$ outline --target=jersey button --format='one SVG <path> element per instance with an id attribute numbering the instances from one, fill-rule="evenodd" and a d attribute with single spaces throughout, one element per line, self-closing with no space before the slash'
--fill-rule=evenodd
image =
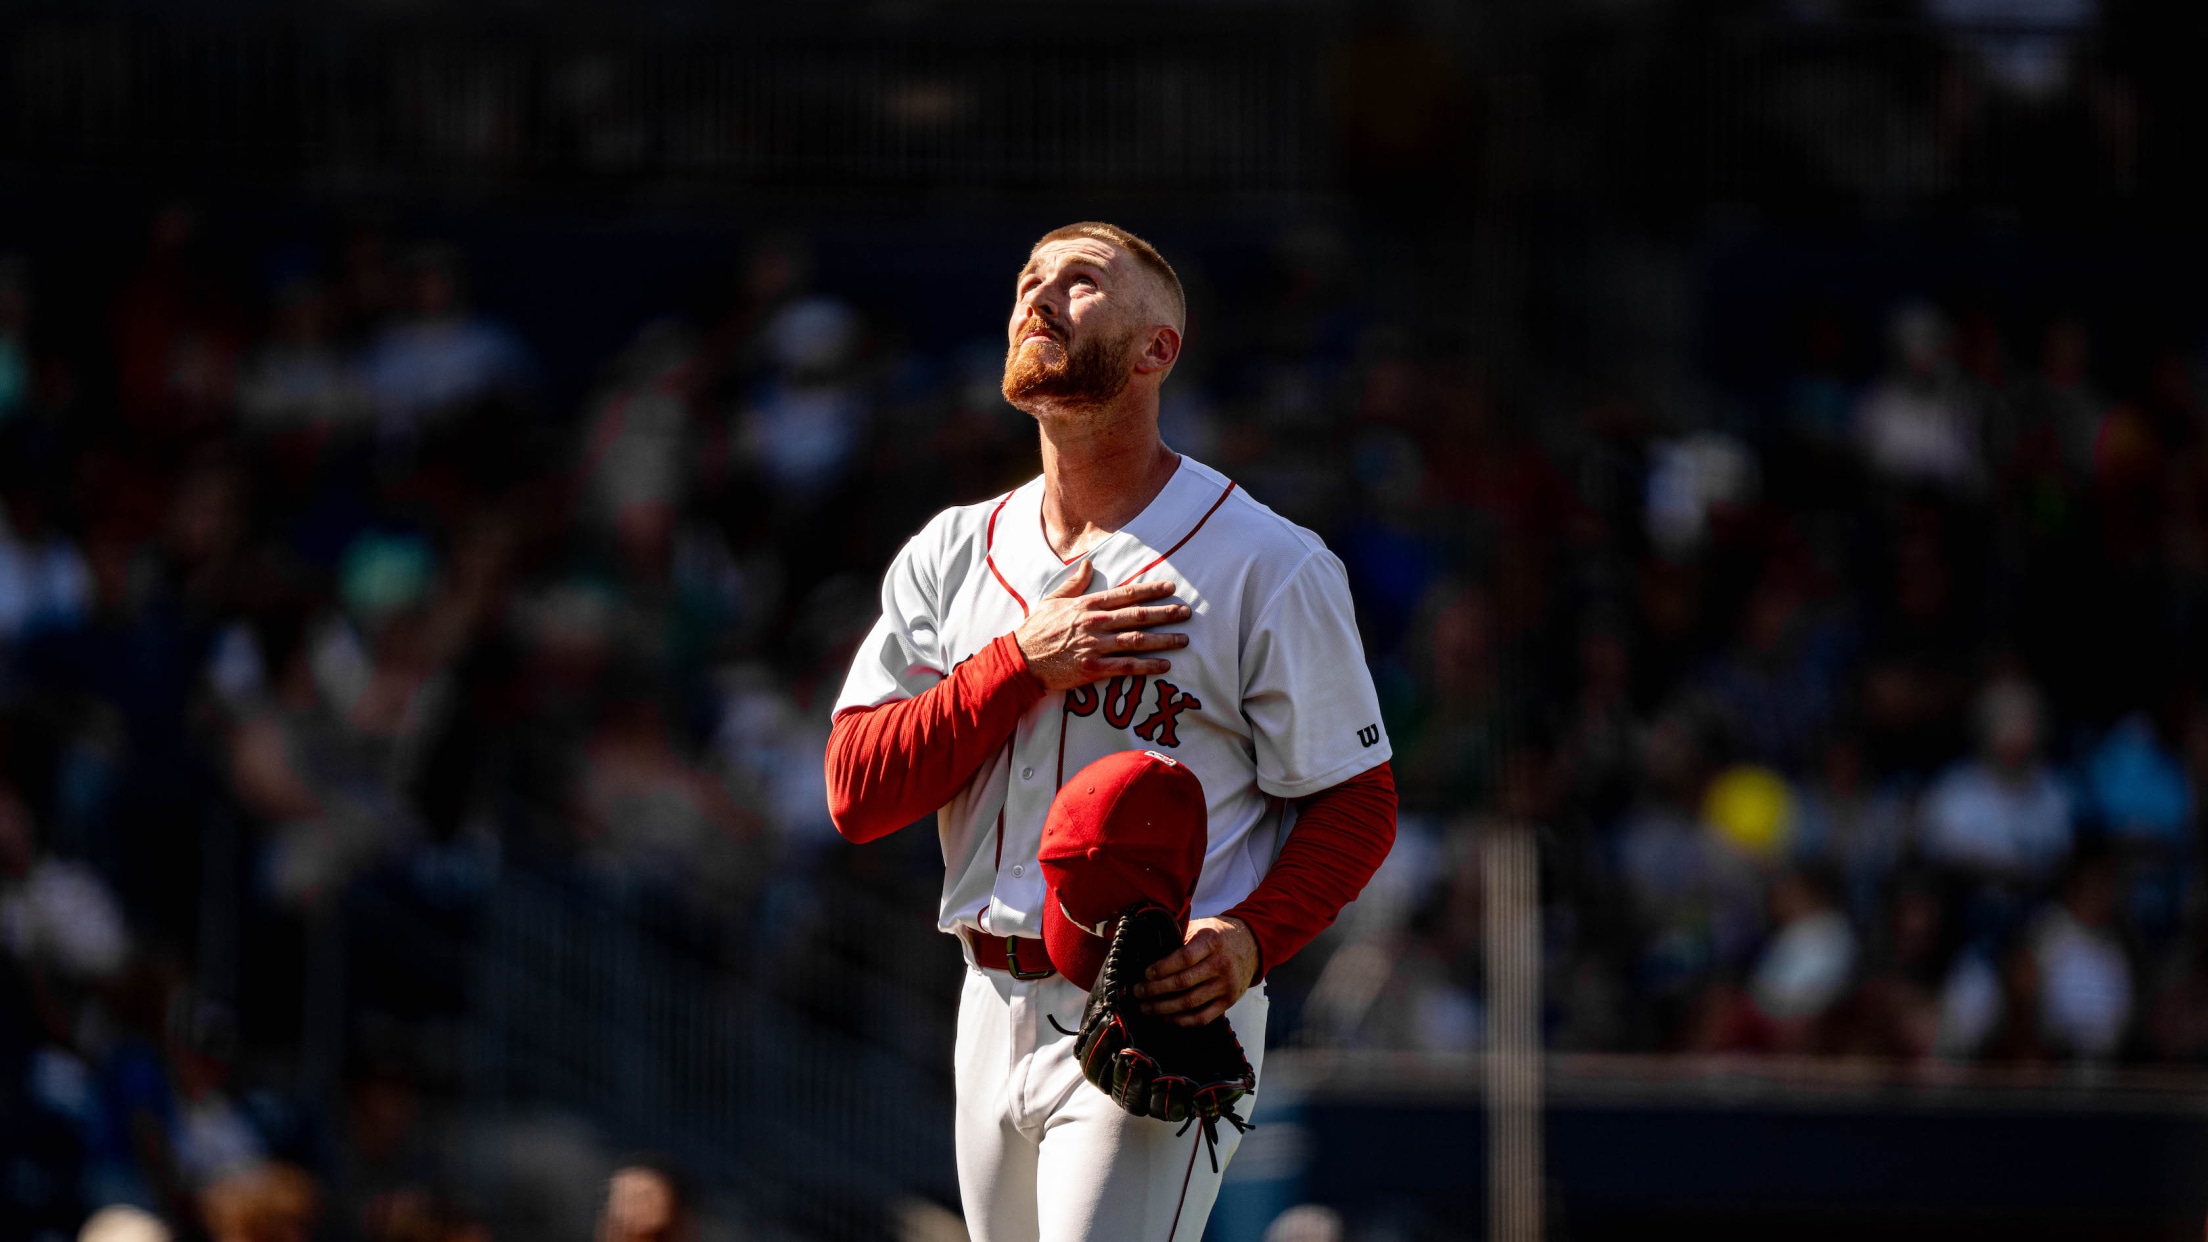
<path id="1" fill-rule="evenodd" d="M 1022 769 L 1021 775 L 1023 780 L 1031 780 L 1033 777 L 1034 770 L 1031 766 Z"/>
<path id="2" fill-rule="evenodd" d="M 1019 864 L 1015 864 L 1012 869 L 1012 873 L 1015 878 L 1021 878 L 1024 874 L 1024 865 Z"/>

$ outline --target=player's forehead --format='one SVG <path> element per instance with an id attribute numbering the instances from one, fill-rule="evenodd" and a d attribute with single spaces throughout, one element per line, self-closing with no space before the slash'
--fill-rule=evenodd
<path id="1" fill-rule="evenodd" d="M 1091 267 L 1110 274 L 1115 272 L 1115 266 L 1122 257 L 1121 251 L 1109 242 L 1097 238 L 1077 236 L 1046 241 L 1035 248 L 1019 274 L 1022 280 L 1031 275 L 1043 275 L 1072 266 Z"/>

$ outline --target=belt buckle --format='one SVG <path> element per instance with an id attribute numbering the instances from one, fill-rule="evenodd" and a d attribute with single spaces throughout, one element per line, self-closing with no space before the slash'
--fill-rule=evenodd
<path id="1" fill-rule="evenodd" d="M 1031 971 L 1023 970 L 1018 957 L 1017 938 L 1012 936 L 1003 936 L 1007 972 L 1014 980 L 1031 981 L 1048 978 L 1055 973 L 1055 969 L 1047 965 L 1039 971 Z"/>

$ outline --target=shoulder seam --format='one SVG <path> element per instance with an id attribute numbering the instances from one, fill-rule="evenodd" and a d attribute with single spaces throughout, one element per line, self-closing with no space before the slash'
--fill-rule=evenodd
<path id="1" fill-rule="evenodd" d="M 1323 548 L 1308 549 L 1306 554 L 1283 578 L 1280 584 L 1259 608 L 1251 620 L 1251 628 L 1253 632 L 1262 626 L 1272 609 L 1286 591 L 1300 576 L 1309 563 L 1322 552 Z"/>
<path id="2" fill-rule="evenodd" d="M 1314 551 L 1324 547 L 1324 541 L 1315 534 L 1266 506 L 1252 495 L 1247 487 L 1237 488 L 1236 505 L 1251 508 L 1254 516 L 1266 521 L 1310 551 Z"/>

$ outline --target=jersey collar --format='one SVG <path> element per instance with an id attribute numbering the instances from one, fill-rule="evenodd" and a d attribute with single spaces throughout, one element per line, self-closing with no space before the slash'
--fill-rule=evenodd
<path id="1" fill-rule="evenodd" d="M 1093 546 L 1085 556 L 1095 565 L 1097 576 L 1087 589 L 1092 592 L 1123 584 L 1183 538 L 1217 501 L 1228 481 L 1184 454 L 1168 483 L 1134 519 Z M 996 531 L 994 552 L 1001 567 L 1036 585 L 1036 598 L 1057 587 L 1077 566 L 1081 557 L 1070 563 L 1061 561 L 1044 537 L 1041 516 L 1043 481 L 1039 476 L 1010 497 Z"/>

